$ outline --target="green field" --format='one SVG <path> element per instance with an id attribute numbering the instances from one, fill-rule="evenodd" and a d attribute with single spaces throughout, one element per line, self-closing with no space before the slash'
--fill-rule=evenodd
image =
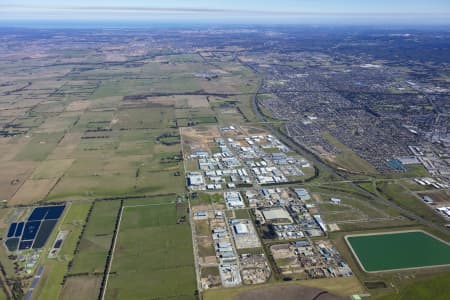
<path id="1" fill-rule="evenodd" d="M 359 156 L 354 152 L 342 143 L 328 132 L 321 132 L 321 136 L 329 143 L 341 151 L 341 153 L 337 155 L 333 163 L 340 167 L 350 171 L 359 173 L 368 174 L 376 174 L 377 172 L 375 168 L 368 162 Z"/>
<path id="2" fill-rule="evenodd" d="M 413 212 L 419 216 L 428 220 L 436 223 L 445 224 L 444 218 L 432 209 L 427 205 L 419 198 L 399 184 L 394 182 L 386 182 L 377 182 L 377 186 L 376 188 L 379 193 L 389 200 L 394 202 L 404 208 L 409 210 Z"/>
<path id="3" fill-rule="evenodd" d="M 407 300 L 411 299 L 418 300 L 427 300 L 431 299 L 436 300 L 447 300 L 450 293 L 450 272 L 442 275 L 437 276 L 423 280 L 419 280 L 411 282 L 409 282 L 405 285 L 403 285 L 399 292 L 395 294 L 390 295 L 379 298 L 379 300 Z"/>
<path id="4" fill-rule="evenodd" d="M 346 236 L 347 243 L 356 257 L 359 261 L 362 268 L 367 272 L 375 272 L 404 269 L 450 265 L 450 245 L 422 231 L 407 231 L 401 232 Z"/>
<path id="5" fill-rule="evenodd" d="M 120 205 L 120 201 L 97 201 L 94 206 L 87 225 L 84 232 L 70 271 L 71 274 L 84 273 L 101 273 L 105 270 L 106 258 L 111 245 L 111 241 L 118 212 Z"/>
<path id="6" fill-rule="evenodd" d="M 61 291 L 63 279 L 68 269 L 68 263 L 73 257 L 73 253 L 82 230 L 90 205 L 88 201 L 83 203 L 73 203 L 60 222 L 59 228 L 56 227 L 48 241 L 53 241 L 56 237 L 58 230 L 67 230 L 69 233 L 63 244 L 57 259 L 50 259 L 45 256 L 42 259 L 42 263 L 46 266 L 43 274 L 33 295 L 39 295 L 39 299 L 57 299 Z"/>
<path id="7" fill-rule="evenodd" d="M 176 195 L 186 198 L 185 178 L 179 127 L 221 123 L 236 124 L 256 120 L 252 112 L 251 95 L 256 89 L 258 77 L 254 72 L 224 52 L 220 56 L 229 56 L 228 61 L 217 60 L 213 66 L 196 53 L 178 54 L 168 50 L 146 48 L 144 53 L 119 58 L 111 57 L 109 63 L 94 49 L 82 48 L 51 49 L 51 58 L 38 58 L 24 69 L 19 63 L 1 63 L 5 76 L 12 84 L 0 85 L 1 125 L 9 124 L 5 132 L 15 134 L 0 139 L 0 161 L 3 168 L 0 172 L 0 200 L 7 200 L 8 208 L 0 209 L 0 215 L 12 209 L 35 204 L 40 201 L 72 203 L 49 240 L 53 242 L 59 230 L 67 230 L 68 234 L 56 259 L 48 259 L 48 248 L 40 252 L 39 264 L 44 265 L 45 270 L 33 294 L 33 299 L 96 299 L 101 290 L 103 275 L 114 234 L 120 200 L 110 200 L 123 198 L 125 207 L 117 235 L 117 246 L 111 264 L 112 268 L 105 299 L 195 299 L 196 284 L 190 226 L 186 221 L 187 203 L 175 203 L 176 198 L 150 198 L 155 195 Z M 8 258 L 8 253 L 0 250 L 0 260 L 11 288 L 18 282 L 25 293 L 31 282 L 27 277 L 18 276 L 14 267 L 17 259 Z M 224 201 L 221 193 L 200 193 L 193 203 L 221 205 Z M 219 75 L 208 80 L 196 74 L 210 70 Z M 215 255 L 212 244 L 203 249 L 207 255 Z M 63 66 L 66 59 L 75 59 L 72 66 Z M 127 207 L 141 204 L 161 204 L 157 206 Z M 6 220 L 0 226 L 4 230 L 11 220 Z M 232 112 L 223 111 L 232 103 Z M 63 65 L 53 66 L 55 58 Z M 205 227 L 205 234 L 209 235 L 209 226 Z"/>
<path id="8" fill-rule="evenodd" d="M 140 205 L 124 207 L 117 243 L 106 293 L 106 299 L 195 299 L 196 281 L 194 269 L 192 242 L 189 223 L 177 224 L 180 211 L 177 212 L 176 204 L 170 203 L 156 204 L 141 202 L 144 206 Z"/>
<path id="9" fill-rule="evenodd" d="M 0 300 L 7 300 L 8 299 L 5 293 L 1 288 L 0 290 Z"/>

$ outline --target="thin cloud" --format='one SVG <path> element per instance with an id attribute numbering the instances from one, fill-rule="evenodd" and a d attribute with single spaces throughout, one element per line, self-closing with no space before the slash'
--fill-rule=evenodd
<path id="1" fill-rule="evenodd" d="M 17 12 L 19 12 L 23 10 L 28 12 L 48 10 L 53 11 L 61 11 L 84 12 L 88 11 L 97 12 L 111 12 L 162 13 L 167 13 L 174 14 L 178 13 L 183 14 L 219 14 L 248 15 L 261 15 L 284 16 L 370 16 L 374 17 L 381 16 L 393 17 L 398 16 L 408 16 L 412 17 L 417 16 L 450 16 L 450 12 L 426 12 L 422 13 L 414 12 L 396 12 L 392 13 L 380 12 L 328 12 L 306 11 L 279 11 L 257 10 L 228 9 L 198 8 L 174 7 L 149 7 L 127 6 L 32 6 L 10 5 L 0 5 L 0 9 L 11 9 Z"/>

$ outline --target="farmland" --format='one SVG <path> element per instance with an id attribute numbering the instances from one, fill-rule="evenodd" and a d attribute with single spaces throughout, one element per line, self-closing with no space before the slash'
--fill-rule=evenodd
<path id="1" fill-rule="evenodd" d="M 77 204 L 72 204 L 68 209 L 65 216 L 57 229 L 70 231 L 70 233 L 64 242 L 59 254 L 59 259 L 50 259 L 46 257 L 42 258 L 42 262 L 45 266 L 44 272 L 32 296 L 38 295 L 47 299 L 56 299 L 61 291 L 61 285 L 63 282 L 68 269 L 68 263 L 73 257 L 73 253 L 75 249 L 78 238 L 81 233 L 84 222 L 90 206 L 90 203 L 81 203 Z M 53 240 L 55 237 L 57 232 L 53 231 Z"/>
<path id="2" fill-rule="evenodd" d="M 130 204 L 124 206 L 113 261 L 106 293 L 106 299 L 141 299 L 146 297 L 155 298 L 188 299 L 195 299 L 194 293 L 195 289 L 195 277 L 189 224 L 178 222 L 182 216 L 174 203 L 160 203 L 152 201 L 134 205 Z M 176 282 L 172 278 L 177 278 Z"/>
<path id="3" fill-rule="evenodd" d="M 413 58 L 401 63 L 366 52 L 364 33 L 353 34 L 278 28 L 201 28 L 102 30 L 1 30 L 0 87 L 0 233 L 3 245 L 0 249 L 0 299 L 64 299 L 128 299 L 233 299 L 291 298 L 302 294 L 310 298 L 323 295 L 337 298 L 369 293 L 373 299 L 413 299 L 416 294 L 435 298 L 448 280 L 448 218 L 437 212 L 450 204 L 444 142 L 436 142 L 444 133 L 439 122 L 446 121 L 448 80 L 423 76 L 422 72 L 443 63 L 428 64 Z M 30 219 L 34 210 L 45 210 L 64 206 L 61 217 Z M 402 107 L 415 115 L 426 101 L 426 113 L 410 118 L 403 111 L 385 112 Z M 396 34 L 381 32 L 391 44 L 400 43 Z M 426 145 L 418 154 L 412 155 L 408 145 Z M 433 146 L 420 139 L 433 136 Z M 427 81 L 414 86 L 410 83 L 419 79 Z M 419 34 L 413 38 L 418 45 L 422 38 Z M 414 63 L 414 68 L 397 65 Z M 379 42 L 370 35 L 371 45 Z M 402 89 L 409 92 L 396 98 Z"/>
<path id="4" fill-rule="evenodd" d="M 103 201 L 101 202 L 96 202 L 89 217 L 89 222 L 84 231 L 77 251 L 78 251 L 73 261 L 70 271 L 71 274 L 84 273 L 101 273 L 104 271 L 106 263 L 106 258 L 110 247 L 116 219 L 119 211 L 120 201 Z"/>
<path id="5" fill-rule="evenodd" d="M 134 279 L 152 275 L 156 297 L 175 296 L 188 299 L 194 299 L 195 281 L 189 225 L 186 204 L 171 204 L 178 197 L 185 198 L 186 189 L 180 135 L 181 128 L 189 126 L 214 126 L 218 123 L 217 112 L 206 93 L 231 93 L 248 91 L 257 78 L 241 64 L 224 65 L 223 76 L 215 81 L 208 80 L 198 75 L 208 66 L 198 54 L 161 53 L 158 49 L 152 50 L 138 64 L 126 63 L 135 57 L 130 56 L 116 65 L 102 64 L 105 58 L 94 50 L 81 49 L 75 50 L 54 50 L 61 60 L 71 61 L 70 55 L 76 55 L 74 68 L 54 67 L 43 68 L 31 63 L 21 76 L 16 71 L 19 64 L 1 60 L 4 75 L 18 82 L 0 87 L 0 124 L 4 129 L 0 143 L 0 198 L 8 208 L 2 208 L 2 230 L 7 232 L 10 224 L 26 217 L 36 205 L 66 203 L 67 216 L 56 225 L 42 252 L 26 252 L 21 263 L 7 258 L 9 253 L 2 248 L 0 262 L 10 277 L 20 282 L 23 288 L 13 292 L 19 295 L 28 291 L 33 298 L 42 297 L 49 299 L 73 299 L 75 293 L 85 299 L 95 299 L 101 292 L 116 298 L 140 296 L 146 292 L 148 283 Z M 132 223 L 139 208 L 129 208 L 128 205 L 145 204 L 156 195 L 171 195 L 162 207 L 151 206 L 142 210 L 149 213 L 135 217 L 144 223 L 134 228 Z M 37 265 L 43 265 L 43 274 L 33 283 L 21 273 L 26 264 L 32 274 L 37 274 Z M 164 291 L 170 283 L 169 278 L 183 274 L 173 294 L 169 295 Z M 238 96 L 233 103 L 249 111 L 249 97 Z M 221 196 L 204 194 L 201 201 L 216 202 L 224 201 Z M 114 261 L 110 262 L 109 257 L 114 237 L 119 241 Z M 103 290 L 104 271 L 112 267 L 107 291 Z M 47 257 L 46 253 L 54 243 L 62 248 L 54 248 L 54 258 Z M 149 262 L 147 266 L 134 259 L 136 252 Z M 93 68 L 77 69 L 78 64 L 91 63 Z M 117 229 L 118 213 L 123 212 L 122 226 Z M 136 273 L 130 272 L 139 266 L 149 268 Z M 132 280 L 139 288 L 126 288 Z M 53 59 L 41 58 L 42 63 L 53 63 Z M 154 223 L 145 224 L 144 220 L 155 217 Z M 174 240 L 173 244 L 167 244 L 164 237 Z M 242 115 L 237 113 L 236 121 L 242 122 Z M 64 239 L 55 242 L 56 234 Z M 135 243 L 135 239 L 141 239 L 142 243 Z M 38 236 L 41 244 L 46 241 Z M 25 77 L 28 83 L 21 85 Z M 159 253 L 155 260 L 154 253 Z"/>

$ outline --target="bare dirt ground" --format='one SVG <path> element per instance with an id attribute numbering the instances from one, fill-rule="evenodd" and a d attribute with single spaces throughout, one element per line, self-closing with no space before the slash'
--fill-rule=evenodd
<path id="1" fill-rule="evenodd" d="M 46 108 L 41 110 L 40 111 L 40 112 L 51 113 L 61 113 L 63 112 L 65 108 L 60 102 L 56 101 L 52 101 L 48 100 L 50 101 L 41 102 L 41 105 L 46 105 Z"/>
<path id="2" fill-rule="evenodd" d="M 27 112 L 27 108 L 10 108 L 12 109 L 4 110 L 0 110 L 0 116 L 3 117 L 9 118 L 9 117 L 13 118 L 18 117 L 25 117 Z"/>
<path id="3" fill-rule="evenodd" d="M 335 223 L 329 223 L 328 225 L 329 229 L 331 232 L 335 231 L 339 231 L 340 229 L 340 227 Z"/>
<path id="4" fill-rule="evenodd" d="M 38 165 L 34 171 L 32 175 L 31 179 L 44 179 L 57 178 L 61 177 L 72 164 L 74 161 L 74 159 L 65 159 L 61 160 L 47 160 Z"/>
<path id="5" fill-rule="evenodd" d="M 202 126 L 194 128 L 190 127 L 185 127 L 181 128 L 181 132 L 183 140 L 183 143 L 189 145 L 191 150 L 203 150 L 210 151 L 210 146 L 215 137 L 220 137 L 219 132 L 216 126 Z"/>
<path id="6" fill-rule="evenodd" d="M 59 116 L 51 117 L 47 118 L 43 124 L 39 126 L 40 127 L 35 130 L 35 133 L 52 133 L 59 132 L 65 130 L 71 126 L 75 121 L 79 114 L 80 113 L 74 112 L 65 112 L 58 115 Z"/>
<path id="7" fill-rule="evenodd" d="M 195 213 L 199 211 L 207 211 L 212 209 L 213 208 L 209 205 L 204 205 L 200 204 L 198 205 L 192 206 L 192 209 L 191 207 L 193 213 Z"/>
<path id="8" fill-rule="evenodd" d="M 173 95 L 169 96 L 161 96 L 149 97 L 143 100 L 138 101 L 141 103 L 156 104 L 170 106 L 174 106 L 177 108 L 208 108 L 209 106 L 206 96 L 202 95 Z M 131 103 L 134 101 L 124 101 L 127 103 Z"/>
<path id="9" fill-rule="evenodd" d="M 2 167 L 0 170 L 0 200 L 10 199 L 22 185 L 31 174 L 36 166 L 36 162 L 23 161 L 19 162 L 15 161 L 11 161 L 9 162 L 2 162 Z"/>
<path id="10" fill-rule="evenodd" d="M 44 199 L 49 192 L 51 190 L 58 180 L 58 178 L 54 178 L 50 179 L 44 179 L 34 180 L 30 179 L 25 182 L 15 194 L 8 203 L 9 205 L 30 204 Z"/>
<path id="11" fill-rule="evenodd" d="M 175 96 L 176 107 L 179 108 L 200 108 L 209 107 L 209 104 L 206 98 L 206 96 L 200 95 L 184 95 L 180 96 Z"/>
<path id="12" fill-rule="evenodd" d="M 275 245 L 271 246 L 271 251 L 274 258 L 275 259 L 286 259 L 294 257 L 289 245 L 290 244 L 277 244 L 279 245 Z"/>
<path id="13" fill-rule="evenodd" d="M 191 207 L 193 213 L 201 211 L 208 211 L 217 210 L 221 210 L 225 209 L 225 205 L 224 204 L 216 203 L 213 205 L 203 204 L 199 204 Z"/>
<path id="14" fill-rule="evenodd" d="M 242 129 L 245 133 L 246 134 L 250 136 L 257 135 L 264 135 L 268 134 L 268 132 L 260 128 L 251 126 L 241 126 Z"/>
<path id="15" fill-rule="evenodd" d="M 69 104 L 66 109 L 66 111 L 71 112 L 77 111 L 81 111 L 86 110 L 90 106 L 92 102 L 90 101 L 82 100 L 78 100 L 80 101 L 74 101 Z"/>
<path id="16" fill-rule="evenodd" d="M 313 193 L 311 194 L 314 199 L 318 202 L 320 203 L 323 202 L 322 196 L 316 193 Z"/>
<path id="17" fill-rule="evenodd" d="M 217 261 L 217 260 L 216 256 L 207 256 L 205 257 L 200 257 L 200 264 L 205 265 L 212 265 L 216 263 Z"/>
<path id="18" fill-rule="evenodd" d="M 80 276 L 76 277 L 72 277 L 68 278 L 62 290 L 61 295 L 59 299 L 64 300 L 72 300 L 79 299 L 90 300 L 94 300 L 98 299 L 98 292 L 100 288 L 101 278 L 100 276 L 95 277 L 93 276 Z"/>
<path id="19" fill-rule="evenodd" d="M 237 296 L 234 300 L 270 300 L 274 299 L 293 300 L 341 300 L 346 299 L 335 295 L 334 295 L 322 290 L 315 288 L 299 286 L 280 286 L 276 287 L 272 287 L 262 288 L 255 290 L 244 292 Z"/>
<path id="20" fill-rule="evenodd" d="M 22 149 L 27 145 L 28 141 L 28 139 L 19 139 L 12 137 L 6 137 L 0 139 L 0 161 L 8 161 L 13 160 Z"/>
<path id="21" fill-rule="evenodd" d="M 82 133 L 76 132 L 72 132 L 74 133 L 67 133 L 63 138 L 61 141 L 49 156 L 47 159 L 57 160 L 60 159 L 67 159 L 72 158 L 72 154 L 75 149 L 77 148 L 79 143 L 81 139 Z"/>

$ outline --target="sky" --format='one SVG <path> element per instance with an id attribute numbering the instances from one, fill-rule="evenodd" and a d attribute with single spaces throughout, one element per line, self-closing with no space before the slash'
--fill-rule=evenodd
<path id="1" fill-rule="evenodd" d="M 326 23 L 334 24 L 345 23 L 367 23 L 386 24 L 390 23 L 433 24 L 450 24 L 450 0 L 428 0 L 424 1 L 416 0 L 190 0 L 154 0 L 150 1 L 136 0 L 119 1 L 115 0 L 13 0 L 0 0 L 0 20 L 11 22 L 29 20 L 90 21 L 175 21 L 230 23 Z"/>

